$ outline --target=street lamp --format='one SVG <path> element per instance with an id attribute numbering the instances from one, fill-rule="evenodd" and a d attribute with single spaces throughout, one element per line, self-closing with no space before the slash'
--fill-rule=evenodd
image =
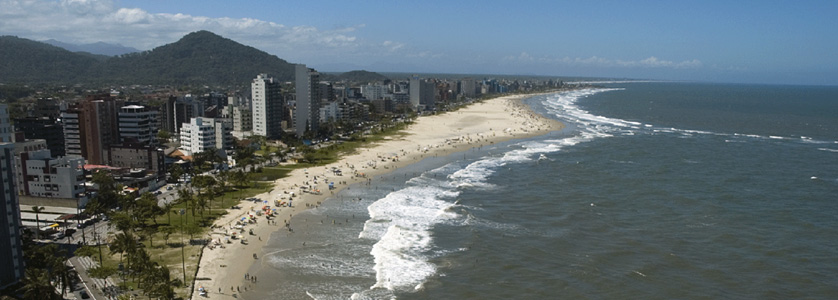
<path id="1" fill-rule="evenodd" d="M 181 232 L 182 230 L 181 239 L 182 260 L 183 278 L 183 282 L 185 286 L 186 284 L 186 279 L 185 260 L 185 253 L 184 251 L 185 245 L 183 242 L 183 236 L 184 234 L 183 229 L 184 231 L 183 224 L 183 220 L 185 216 L 185 209 L 181 209 L 180 212 L 181 216 Z"/>

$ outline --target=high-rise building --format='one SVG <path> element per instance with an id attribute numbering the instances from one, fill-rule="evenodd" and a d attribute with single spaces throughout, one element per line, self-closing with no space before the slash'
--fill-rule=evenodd
<path id="1" fill-rule="evenodd" d="M 124 143 L 126 142 L 150 145 L 157 144 L 157 121 L 158 111 L 150 109 L 144 106 L 138 105 L 128 105 L 120 108 L 118 112 L 120 141 Z"/>
<path id="2" fill-rule="evenodd" d="M 266 74 L 259 74 L 253 81 L 251 85 L 252 97 L 252 126 L 253 134 L 264 136 L 270 138 L 277 138 L 281 135 L 282 129 L 282 116 L 284 105 L 279 82 Z"/>
<path id="3" fill-rule="evenodd" d="M 158 127 L 160 130 L 164 130 L 173 135 L 177 130 L 177 125 L 175 121 L 175 104 L 177 97 L 173 96 L 169 96 L 164 99 L 159 99 L 163 101 L 163 102 L 159 108 L 158 123 Z"/>
<path id="4" fill-rule="evenodd" d="M 65 156 L 83 157 L 82 152 L 82 144 L 80 122 L 80 110 L 76 108 L 71 108 L 61 112 L 61 119 L 63 123 L 63 129 L 65 145 Z"/>
<path id="5" fill-rule="evenodd" d="M 10 143 L 0 143 L 0 205 L 0 239 L 0 272 L 0 289 L 4 288 L 16 283 L 22 279 L 24 275 L 24 263 L 22 249 L 22 243 L 20 226 L 21 226 L 20 212 L 17 194 L 15 187 L 13 158 L 14 156 L 14 144 Z"/>
<path id="6" fill-rule="evenodd" d="M 369 84 L 361 87 L 361 91 L 363 95 L 366 99 L 371 101 L 376 100 L 388 98 L 392 98 L 392 96 L 389 92 L 389 88 L 384 85 L 377 85 Z"/>
<path id="7" fill-rule="evenodd" d="M 8 106 L 5 104 L 0 104 L 0 142 L 14 142 L 13 137 L 13 131 L 8 112 Z"/>
<path id="8" fill-rule="evenodd" d="M 180 98 L 174 103 L 174 121 L 175 130 L 171 133 L 179 133 L 182 124 L 190 122 L 190 118 L 203 117 L 204 107 L 202 102 L 194 98 L 190 93 Z"/>
<path id="9" fill-rule="evenodd" d="M 66 155 L 64 131 L 61 122 L 51 117 L 27 117 L 13 120 L 16 133 L 23 133 L 26 140 L 41 139 L 46 141 L 48 147 L 53 155 L 57 157 Z M 15 139 L 15 143 L 23 141 Z M 77 130 L 77 124 L 75 124 Z"/>
<path id="10" fill-rule="evenodd" d="M 409 94 L 411 105 L 420 110 L 433 110 L 435 102 L 435 95 L 436 85 L 432 82 L 420 79 L 418 75 L 413 75 L 410 80 Z"/>
<path id="11" fill-rule="evenodd" d="M 111 145 L 119 143 L 118 108 L 122 106 L 122 102 L 105 95 L 89 96 L 88 99 L 72 106 L 62 113 L 62 118 L 65 123 L 64 127 L 66 148 L 66 155 L 79 155 L 83 157 L 91 164 L 104 164 L 104 150 Z"/>
<path id="12" fill-rule="evenodd" d="M 304 136 L 306 132 L 317 132 L 319 128 L 320 102 L 321 98 L 319 84 L 319 74 L 316 70 L 307 68 L 305 64 L 296 64 L 295 69 L 296 109 L 294 116 L 294 122 L 297 136 L 300 137 Z"/>
<path id="13" fill-rule="evenodd" d="M 460 81 L 460 87 L 459 91 L 461 95 L 468 98 L 472 98 L 476 96 L 476 84 L 474 80 L 469 78 L 465 78 Z"/>
<path id="14" fill-rule="evenodd" d="M 233 136 L 240 139 L 252 135 L 253 117 L 249 99 L 231 96 L 228 99 L 228 103 L 224 110 L 225 110 L 223 117 L 232 119 L 233 125 Z"/>

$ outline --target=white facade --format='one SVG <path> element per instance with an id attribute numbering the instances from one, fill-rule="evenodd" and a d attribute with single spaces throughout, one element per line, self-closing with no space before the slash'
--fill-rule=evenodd
<path id="1" fill-rule="evenodd" d="M 375 85 L 369 84 L 361 87 L 361 92 L 367 100 L 390 99 L 392 99 L 392 94 L 389 93 L 389 87 L 382 85 Z"/>
<path id="2" fill-rule="evenodd" d="M 325 123 L 339 120 L 339 106 L 337 101 L 332 101 L 320 107 L 320 122 Z"/>
<path id="3" fill-rule="evenodd" d="M 281 122 L 283 104 L 279 82 L 265 74 L 260 74 L 252 81 L 252 103 L 253 107 L 252 114 L 252 129 L 254 134 L 269 137 L 277 137 L 282 133 Z"/>
<path id="4" fill-rule="evenodd" d="M 118 115 L 120 140 L 122 142 L 133 140 L 142 144 L 157 144 L 157 120 L 158 112 L 155 110 L 151 110 L 144 106 L 136 105 L 128 105 L 120 108 Z"/>
<path id="5" fill-rule="evenodd" d="M 203 152 L 208 150 L 225 149 L 231 149 L 232 145 L 232 122 L 228 119 L 218 119 L 197 117 L 199 118 L 192 118 L 189 123 L 183 123 L 181 127 L 180 140 L 181 145 L 180 149 L 190 152 L 192 154 Z"/>
<path id="6" fill-rule="evenodd" d="M 20 156 L 24 186 L 22 190 L 24 195 L 39 197 L 64 198 L 83 198 L 85 180 L 83 167 L 84 163 L 84 158 L 68 157 L 52 158 L 49 149 L 44 149 L 21 153 Z"/>
<path id="7" fill-rule="evenodd" d="M 65 150 L 65 156 L 82 157 L 80 125 L 79 114 L 76 112 L 61 112 L 61 117 L 64 126 Z"/>

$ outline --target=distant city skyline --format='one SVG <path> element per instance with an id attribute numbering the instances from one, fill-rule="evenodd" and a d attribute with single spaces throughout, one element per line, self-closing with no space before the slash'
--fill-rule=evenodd
<path id="1" fill-rule="evenodd" d="M 596 1 L 574 2 L 550 1 L 497 2 L 493 1 L 424 1 L 402 2 L 370 1 L 353 2 L 335 1 L 184 1 L 40 0 L 22 1 L 0 0 L 0 35 L 12 35 L 40 41 L 51 39 L 76 44 L 103 42 L 146 50 L 174 42 L 190 32 L 206 30 L 277 56 L 292 63 L 301 63 L 325 72 L 361 69 L 379 72 L 398 72 L 570 76 L 747 83 L 773 83 L 838 85 L 838 41 L 836 37 L 838 2 L 828 1 L 669 1 Z"/>

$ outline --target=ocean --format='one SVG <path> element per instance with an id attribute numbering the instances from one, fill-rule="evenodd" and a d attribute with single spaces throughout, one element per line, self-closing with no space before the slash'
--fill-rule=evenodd
<path id="1" fill-rule="evenodd" d="M 539 137 L 508 142 L 425 160 L 373 180 L 371 185 L 353 185 L 322 205 L 293 217 L 292 232 L 276 231 L 265 249 L 264 266 L 255 274 L 261 279 L 256 289 L 241 295 L 246 299 L 772 299 L 838 299 L 838 87 L 746 85 L 660 82 L 603 82 L 599 87 L 531 97 L 524 101 L 537 112 L 563 122 L 567 128 Z"/>

